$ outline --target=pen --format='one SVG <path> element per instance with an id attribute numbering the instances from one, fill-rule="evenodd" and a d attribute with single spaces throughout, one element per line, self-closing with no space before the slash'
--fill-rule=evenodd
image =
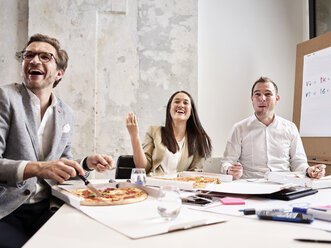
<path id="1" fill-rule="evenodd" d="M 294 240 L 303 242 L 307 242 L 320 243 L 331 243 L 331 240 L 323 240 L 309 239 L 304 239 L 298 238 L 300 239 L 294 239 Z"/>
<path id="2" fill-rule="evenodd" d="M 331 213 L 326 211 L 327 210 L 317 209 L 310 209 L 300 208 L 294 207 L 292 211 L 294 212 L 308 214 L 313 214 L 316 219 L 326 220 L 327 221 L 331 221 Z"/>
<path id="3" fill-rule="evenodd" d="M 277 212 L 281 211 L 285 211 L 286 210 L 281 208 L 277 209 L 261 209 L 257 210 L 254 208 L 248 208 L 244 209 L 241 209 L 238 211 L 243 212 L 244 215 L 253 215 L 262 210 L 271 211 L 277 211 Z"/>
<path id="4" fill-rule="evenodd" d="M 331 214 L 331 210 L 329 207 L 328 209 L 321 207 L 309 207 L 309 209 L 317 210 L 326 212 Z"/>

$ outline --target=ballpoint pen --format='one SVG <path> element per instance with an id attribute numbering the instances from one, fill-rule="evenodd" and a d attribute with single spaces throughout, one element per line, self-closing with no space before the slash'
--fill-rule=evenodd
<path id="1" fill-rule="evenodd" d="M 313 209 L 323 211 L 331 214 L 331 208 L 326 208 L 322 206 L 317 206 L 319 207 L 308 207 L 309 209 Z"/>
<path id="2" fill-rule="evenodd" d="M 294 240 L 302 242 L 306 242 L 319 243 L 331 243 L 331 240 L 326 240 L 312 239 L 300 238 L 296 238 L 298 239 L 294 239 Z"/>

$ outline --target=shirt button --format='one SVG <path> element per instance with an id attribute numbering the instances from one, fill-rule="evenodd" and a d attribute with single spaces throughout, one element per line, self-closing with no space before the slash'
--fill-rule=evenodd
<path id="1" fill-rule="evenodd" d="M 24 192 L 25 195 L 29 195 L 30 194 L 30 190 L 26 189 Z"/>

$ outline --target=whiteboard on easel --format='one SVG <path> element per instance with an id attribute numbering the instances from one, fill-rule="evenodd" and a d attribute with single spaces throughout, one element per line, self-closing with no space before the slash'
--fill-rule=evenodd
<path id="1" fill-rule="evenodd" d="M 303 68 L 302 92 L 301 105 L 300 130 L 301 137 L 331 137 L 331 47 L 330 47 L 308 54 L 304 55 Z"/>

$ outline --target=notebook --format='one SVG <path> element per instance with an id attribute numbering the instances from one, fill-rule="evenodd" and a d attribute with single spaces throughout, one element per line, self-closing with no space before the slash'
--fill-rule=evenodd
<path id="1" fill-rule="evenodd" d="M 291 187 L 274 193 L 270 194 L 257 195 L 260 197 L 275 199 L 284 200 L 291 200 L 314 194 L 318 192 L 319 191 L 308 187 L 297 186 L 295 187 Z"/>

